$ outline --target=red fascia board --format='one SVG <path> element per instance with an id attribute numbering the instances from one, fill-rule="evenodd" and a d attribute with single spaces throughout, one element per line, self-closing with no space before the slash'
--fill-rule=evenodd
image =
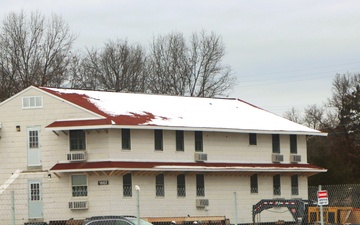
<path id="1" fill-rule="evenodd" d="M 96 120 L 81 120 L 63 121 L 56 121 L 48 125 L 46 128 L 64 127 L 83 126 L 90 126 L 103 125 L 107 125 L 111 124 L 111 121 L 108 119 L 100 119 Z"/>
<path id="2" fill-rule="evenodd" d="M 58 163 L 53 166 L 50 170 L 54 171 L 59 170 L 89 169 L 97 169 L 120 168 L 125 168 L 132 169 L 130 168 L 143 169 L 150 169 L 154 168 L 158 166 L 171 166 L 198 167 L 221 168 L 225 167 L 229 169 L 242 167 L 247 168 L 268 168 L 299 169 L 305 169 L 324 170 L 323 168 L 319 167 L 309 164 L 262 164 L 240 163 L 214 163 L 196 162 L 192 163 L 170 162 L 134 162 L 112 161 L 103 161 L 99 162 L 84 162 L 62 163 Z"/>

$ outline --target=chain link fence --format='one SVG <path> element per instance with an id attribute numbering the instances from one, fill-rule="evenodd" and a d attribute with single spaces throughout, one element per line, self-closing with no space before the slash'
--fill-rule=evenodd
<path id="1" fill-rule="evenodd" d="M 323 206 L 322 207 L 324 224 L 360 224 L 360 184 L 352 184 L 350 185 L 329 185 L 318 187 L 309 187 L 309 201 L 317 202 L 319 189 L 326 190 L 328 197 L 328 204 Z M 319 206 L 314 206 L 309 208 L 308 212 L 307 219 L 310 223 L 320 223 L 320 212 L 321 210 Z"/>

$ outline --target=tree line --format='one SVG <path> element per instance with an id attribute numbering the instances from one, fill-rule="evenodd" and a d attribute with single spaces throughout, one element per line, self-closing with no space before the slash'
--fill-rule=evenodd
<path id="1" fill-rule="evenodd" d="M 322 105 L 311 105 L 304 109 L 303 115 L 300 111 L 293 108 L 285 113 L 284 117 L 296 122 L 322 131 L 328 133 L 328 137 L 316 137 L 314 136 L 308 137 L 308 162 L 328 169 L 328 172 L 316 175 L 309 178 L 309 185 L 344 184 L 360 183 L 360 73 L 347 73 L 343 74 L 337 74 L 333 80 L 332 87 L 332 96 Z"/>
<path id="2" fill-rule="evenodd" d="M 48 18 L 38 12 L 26 13 L 22 11 L 8 13 L 1 23 L 0 44 L 0 102 L 31 85 L 39 86 L 60 87 L 95 90 L 110 90 L 118 92 L 135 92 L 206 97 L 223 96 L 235 85 L 236 79 L 229 66 L 223 64 L 223 59 L 225 52 L 225 47 L 220 36 L 212 32 L 194 32 L 187 40 L 182 33 L 176 32 L 161 36 L 154 37 L 149 47 L 145 48 L 139 44 L 133 44 L 126 40 L 108 40 L 102 47 L 82 50 L 75 50 L 73 46 L 77 36 L 71 32 L 67 23 L 59 16 L 55 14 Z"/>

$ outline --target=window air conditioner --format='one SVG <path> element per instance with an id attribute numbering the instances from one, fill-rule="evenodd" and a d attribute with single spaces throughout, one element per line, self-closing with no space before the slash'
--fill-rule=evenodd
<path id="1" fill-rule="evenodd" d="M 71 201 L 73 202 L 69 202 L 69 209 L 75 210 L 80 209 L 88 209 L 88 201 Z"/>
<path id="2" fill-rule="evenodd" d="M 86 152 L 71 152 L 73 153 L 68 153 L 67 156 L 67 160 L 72 161 L 85 161 L 87 159 L 86 154 Z"/>
<path id="3" fill-rule="evenodd" d="M 301 162 L 301 155 L 290 155 L 290 162 L 292 162 L 296 163 L 297 162 Z"/>
<path id="4" fill-rule="evenodd" d="M 204 208 L 204 207 L 209 205 L 209 200 L 207 199 L 196 199 L 196 207 L 199 208 Z"/>
<path id="5" fill-rule="evenodd" d="M 277 154 L 272 154 L 272 162 L 280 162 L 285 161 L 283 159 L 283 155 Z"/>
<path id="6" fill-rule="evenodd" d="M 207 154 L 205 153 L 195 153 L 195 161 L 207 161 Z"/>

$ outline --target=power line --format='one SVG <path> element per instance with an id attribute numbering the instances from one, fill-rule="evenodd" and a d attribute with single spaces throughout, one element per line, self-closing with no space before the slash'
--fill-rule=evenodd
<path id="1" fill-rule="evenodd" d="M 239 87 L 246 87 L 263 86 L 275 85 L 287 83 L 299 82 L 312 80 L 316 80 L 331 77 L 329 76 L 321 76 L 323 77 L 319 77 L 304 79 L 299 79 L 288 81 L 276 82 L 268 83 L 264 83 L 249 85 L 236 85 Z"/>
<path id="2" fill-rule="evenodd" d="M 276 72 L 262 73 L 250 75 L 247 77 L 260 76 L 264 76 L 277 74 L 290 73 L 305 71 L 319 69 L 329 68 L 343 66 L 349 65 L 360 64 L 360 61 L 355 62 L 346 63 L 342 64 L 332 65 L 317 67 L 311 67 L 301 68 L 290 70 L 280 71 Z"/>

